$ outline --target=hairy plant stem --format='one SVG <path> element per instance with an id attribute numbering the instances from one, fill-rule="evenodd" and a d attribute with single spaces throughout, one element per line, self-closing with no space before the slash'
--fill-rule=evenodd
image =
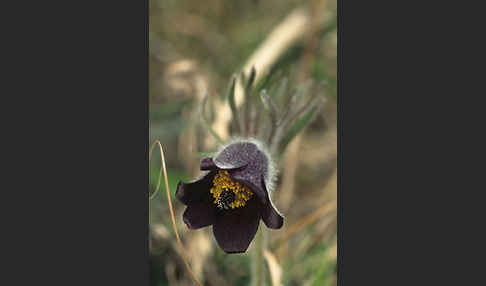
<path id="1" fill-rule="evenodd" d="M 261 286 L 265 285 L 265 268 L 263 252 L 265 248 L 265 230 L 261 227 L 257 232 L 254 242 L 255 244 L 252 255 L 252 281 L 251 286 Z"/>

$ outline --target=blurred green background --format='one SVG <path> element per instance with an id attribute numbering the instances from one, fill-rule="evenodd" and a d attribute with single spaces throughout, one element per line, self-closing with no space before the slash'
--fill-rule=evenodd
<path id="1" fill-rule="evenodd" d="M 250 254 L 227 255 L 217 246 L 210 227 L 190 232 L 182 221 L 183 205 L 175 200 L 174 193 L 179 180 L 193 180 L 199 173 L 199 162 L 204 153 L 214 151 L 215 143 L 206 130 L 201 128 L 198 110 L 202 96 L 206 91 L 209 95 L 210 120 L 217 118 L 221 101 L 233 73 L 240 73 L 259 50 L 265 50 L 272 60 L 265 59 L 269 64 L 264 73 L 273 75 L 274 82 L 286 77 L 290 79 L 290 89 L 305 80 L 326 84 L 322 91 L 326 100 L 316 117 L 292 142 L 279 160 L 280 174 L 275 195 L 275 204 L 285 217 L 283 229 L 268 231 L 267 285 L 336 285 L 336 147 L 336 59 L 337 55 L 336 2 L 317 0 L 301 1 L 279 0 L 216 0 L 200 1 L 150 0 L 150 24 L 149 28 L 150 46 L 150 143 L 160 139 L 164 149 L 172 200 L 175 209 L 177 226 L 193 270 L 203 285 L 248 285 L 251 278 Z M 150 202 L 150 249 L 151 285 L 193 285 L 179 253 L 171 223 L 164 183 L 158 193 Z M 156 147 L 150 166 L 150 194 L 155 190 L 161 165 L 160 155 Z M 292 15 L 306 23 L 301 27 L 291 21 Z"/>

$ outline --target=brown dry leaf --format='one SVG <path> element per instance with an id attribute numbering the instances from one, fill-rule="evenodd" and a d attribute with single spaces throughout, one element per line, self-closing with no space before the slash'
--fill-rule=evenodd
<path id="1" fill-rule="evenodd" d="M 272 286 L 279 286 L 281 285 L 281 281 L 282 271 L 281 267 L 277 261 L 276 257 L 269 251 L 268 250 L 264 250 L 264 256 L 267 262 L 272 282 Z"/>
<path id="2" fill-rule="evenodd" d="M 164 74 L 164 81 L 167 85 L 168 89 L 168 95 L 189 98 L 195 96 L 199 97 L 206 92 L 208 87 L 207 80 L 199 70 L 198 63 L 194 60 L 186 59 L 182 59 L 169 64 L 166 68 Z"/>
<path id="3" fill-rule="evenodd" d="M 187 247 L 187 252 L 195 275 L 199 280 L 203 280 L 203 268 L 210 253 L 212 245 L 208 235 L 203 231 L 194 231 L 190 233 L 186 243 Z"/>

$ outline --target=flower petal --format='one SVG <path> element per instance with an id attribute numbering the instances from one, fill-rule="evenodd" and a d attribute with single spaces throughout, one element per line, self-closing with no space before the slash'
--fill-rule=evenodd
<path id="1" fill-rule="evenodd" d="M 283 225 L 283 218 L 274 206 L 272 201 L 270 197 L 269 198 L 268 203 L 262 206 L 262 219 L 267 227 L 273 229 L 280 229 Z M 268 193 L 268 192 L 262 178 L 262 184 L 265 189 L 265 192 Z"/>
<path id="2" fill-rule="evenodd" d="M 253 190 L 263 204 L 267 203 L 268 199 L 268 195 L 261 184 L 261 178 L 268 175 L 269 160 L 263 151 L 262 152 L 254 142 L 237 142 L 229 145 L 218 154 L 214 159 L 214 164 L 221 169 L 227 169 L 231 178 L 244 184 Z"/>
<path id="3" fill-rule="evenodd" d="M 213 159 L 209 157 L 201 159 L 200 170 L 216 170 L 219 168 L 214 164 Z"/>
<path id="4" fill-rule="evenodd" d="M 268 195 L 266 191 L 257 180 L 254 179 L 250 176 L 246 176 L 246 173 L 242 170 L 231 170 L 233 171 L 229 171 L 229 176 L 233 179 L 237 181 L 251 189 L 253 192 L 259 199 L 262 204 L 267 204 L 268 202 Z"/>
<path id="5" fill-rule="evenodd" d="M 263 206 L 262 211 L 262 219 L 267 227 L 273 229 L 280 229 L 283 225 L 283 218 L 276 210 L 273 206 L 271 202 L 269 201 L 270 202 Z"/>
<path id="6" fill-rule="evenodd" d="M 198 229 L 210 225 L 214 223 L 216 219 L 216 206 L 212 203 L 211 199 L 208 194 L 207 198 L 204 198 L 201 202 L 188 205 L 183 215 L 183 220 L 187 227 L 191 229 Z"/>
<path id="7" fill-rule="evenodd" d="M 214 159 L 215 165 L 219 168 L 228 170 L 232 169 L 241 168 L 249 164 L 252 159 L 254 159 L 257 153 L 260 152 L 255 144 L 250 142 L 237 142 L 229 145 L 218 154 Z"/>
<path id="8" fill-rule="evenodd" d="M 250 199 L 245 207 L 239 208 L 232 210 L 219 213 L 213 226 L 213 233 L 219 246 L 227 253 L 241 253 L 247 250 L 258 229 L 260 217 L 260 204 L 258 200 Z"/>
<path id="9" fill-rule="evenodd" d="M 186 183 L 179 181 L 176 192 L 176 198 L 184 204 L 188 205 L 188 204 L 200 202 L 203 198 L 203 194 L 208 194 L 210 189 L 212 186 L 213 182 L 212 182 L 216 172 L 212 171 L 213 172 L 208 172 L 204 174 L 198 179 L 194 181 Z"/>

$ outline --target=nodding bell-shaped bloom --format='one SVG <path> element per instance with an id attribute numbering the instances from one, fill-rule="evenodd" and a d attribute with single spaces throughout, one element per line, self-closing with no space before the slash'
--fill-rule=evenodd
<path id="1" fill-rule="evenodd" d="M 260 218 L 268 228 L 277 229 L 281 228 L 283 224 L 283 218 L 275 208 L 268 193 L 273 189 L 275 177 L 275 170 L 269 155 L 258 141 L 252 140 L 237 140 L 225 146 L 213 157 L 202 159 L 200 169 L 206 171 L 199 179 L 187 183 L 179 182 L 176 193 L 177 199 L 187 206 L 182 219 L 191 230 L 213 225 L 213 233 L 219 246 L 227 253 L 241 253 L 246 251 L 258 230 Z"/>

